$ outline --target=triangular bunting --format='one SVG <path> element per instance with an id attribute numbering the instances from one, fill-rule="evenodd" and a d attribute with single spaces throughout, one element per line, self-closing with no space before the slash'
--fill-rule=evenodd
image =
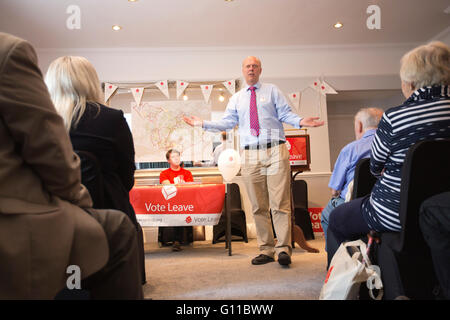
<path id="1" fill-rule="evenodd" d="M 213 87 L 214 86 L 210 84 L 208 85 L 200 85 L 204 98 L 205 102 L 208 103 Z"/>
<path id="2" fill-rule="evenodd" d="M 235 93 L 235 80 L 230 80 L 223 82 L 223 84 L 232 95 Z"/>
<path id="3" fill-rule="evenodd" d="M 107 102 L 117 89 L 119 87 L 115 85 L 110 83 L 105 83 L 105 87 L 104 91 L 105 93 L 105 103 L 107 103 Z"/>
<path id="4" fill-rule="evenodd" d="M 327 82 L 323 81 L 322 82 L 320 89 L 321 87 L 321 92 L 324 94 L 338 94 L 335 90 L 335 89 L 330 86 Z"/>
<path id="5" fill-rule="evenodd" d="M 187 87 L 189 83 L 185 81 L 179 80 L 177 80 L 177 88 L 176 86 L 177 92 L 177 100 L 184 91 Z"/>
<path id="6" fill-rule="evenodd" d="M 289 94 L 289 98 L 291 101 L 294 107 L 298 110 L 300 102 L 301 97 L 301 93 L 299 92 L 294 92 Z"/>
<path id="7" fill-rule="evenodd" d="M 132 88 L 130 89 L 137 106 L 138 108 L 141 102 L 144 91 L 144 88 L 142 87 L 138 88 Z"/>
<path id="8" fill-rule="evenodd" d="M 315 90 L 320 93 L 324 95 L 329 94 L 337 94 L 337 93 L 328 83 L 323 80 L 316 79 L 309 87 L 313 88 Z"/>
<path id="9" fill-rule="evenodd" d="M 165 96 L 169 99 L 168 81 L 166 80 L 162 80 L 155 83 L 155 84 Z"/>
<path id="10" fill-rule="evenodd" d="M 309 87 L 310 87 L 317 91 L 317 92 L 321 92 L 320 85 L 321 87 L 321 81 L 319 79 L 315 79 L 317 80 L 314 80 L 312 84 L 309 85 Z"/>

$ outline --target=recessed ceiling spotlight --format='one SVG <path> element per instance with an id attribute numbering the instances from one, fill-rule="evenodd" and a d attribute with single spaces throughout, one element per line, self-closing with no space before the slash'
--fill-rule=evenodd
<path id="1" fill-rule="evenodd" d="M 128 0 L 128 2 L 137 2 L 139 0 Z"/>
<path id="2" fill-rule="evenodd" d="M 344 25 L 340 22 L 338 22 L 334 24 L 334 28 L 337 29 L 341 29 L 343 26 Z"/>
<path id="3" fill-rule="evenodd" d="M 234 0 L 225 0 L 225 2 L 232 2 Z"/>
<path id="4" fill-rule="evenodd" d="M 113 25 L 112 28 L 114 31 L 118 31 L 122 29 L 122 27 L 118 25 Z"/>

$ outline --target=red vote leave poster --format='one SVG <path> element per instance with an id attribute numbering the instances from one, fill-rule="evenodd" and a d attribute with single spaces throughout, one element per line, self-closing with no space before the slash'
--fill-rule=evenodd
<path id="1" fill-rule="evenodd" d="M 309 135 L 297 135 L 295 136 L 286 136 L 287 143 L 286 144 L 289 151 L 290 156 L 289 160 L 292 167 L 299 167 L 309 171 Z"/>

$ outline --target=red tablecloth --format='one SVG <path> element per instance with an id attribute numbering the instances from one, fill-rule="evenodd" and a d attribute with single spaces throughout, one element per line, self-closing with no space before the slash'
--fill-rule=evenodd
<path id="1" fill-rule="evenodd" d="M 130 201 L 134 208 L 138 222 L 143 226 L 181 226 L 204 225 L 216 225 L 219 221 L 223 208 L 225 196 L 225 184 L 187 184 L 189 185 L 143 186 L 135 186 L 130 192 Z"/>

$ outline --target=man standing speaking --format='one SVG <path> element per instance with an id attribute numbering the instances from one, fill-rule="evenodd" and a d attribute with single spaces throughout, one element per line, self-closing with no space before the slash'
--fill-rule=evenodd
<path id="1" fill-rule="evenodd" d="M 240 145 L 244 150 L 241 173 L 251 202 L 256 229 L 258 244 L 261 254 L 252 260 L 252 264 L 257 265 L 273 262 L 277 252 L 279 264 L 285 266 L 291 264 L 291 198 L 289 153 L 285 144 L 286 140 L 283 127 L 284 122 L 296 128 L 321 126 L 325 123 L 316 117 L 302 118 L 293 113 L 285 97 L 275 85 L 266 83 L 260 83 L 259 78 L 262 71 L 261 62 L 257 57 L 249 56 L 243 61 L 242 71 L 246 84 L 242 89 L 231 97 L 225 111 L 223 118 L 219 121 L 206 121 L 194 116 L 184 116 L 184 121 L 192 126 L 202 126 L 203 129 L 211 131 L 224 131 L 239 126 Z M 270 210 L 272 210 L 273 225 L 277 236 L 277 243 L 275 243 L 270 216 Z"/>

